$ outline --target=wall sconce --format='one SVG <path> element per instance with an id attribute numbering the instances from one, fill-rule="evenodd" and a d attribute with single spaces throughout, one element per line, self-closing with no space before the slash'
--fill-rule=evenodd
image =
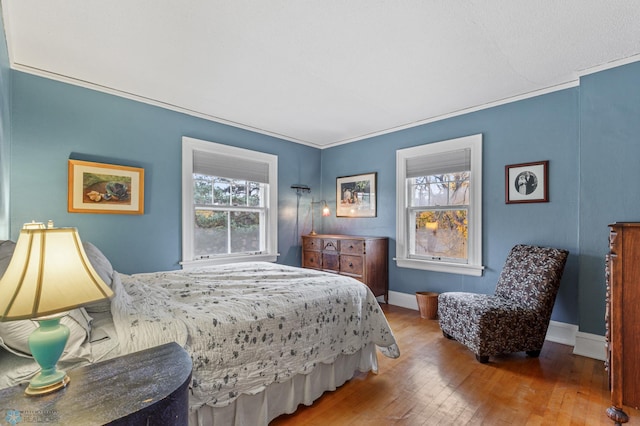
<path id="1" fill-rule="evenodd" d="M 60 323 L 60 319 L 70 310 L 97 301 L 107 299 L 113 296 L 113 292 L 102 280 L 92 266 L 84 250 L 76 228 L 54 228 L 51 220 L 47 228 L 41 223 L 26 223 L 21 231 L 10 263 L 0 282 L 0 321 L 31 319 L 38 322 L 40 326 L 28 337 L 28 344 L 33 356 L 42 369 L 33 378 L 24 393 L 31 395 L 39 395 L 46 394 L 65 387 L 70 380 L 65 372 L 55 367 L 64 350 L 70 333 L 68 327 Z"/>
<path id="2" fill-rule="evenodd" d="M 306 192 L 306 193 L 310 193 L 311 189 L 308 185 L 300 184 L 295 184 L 291 185 L 291 188 L 295 190 L 297 195 L 301 195 Z"/>
<path id="3" fill-rule="evenodd" d="M 312 220 L 311 233 L 310 231 L 309 235 L 317 235 L 314 225 L 314 204 L 321 204 L 323 205 L 322 210 L 322 216 L 325 217 L 330 216 L 330 210 L 325 200 L 317 201 L 318 202 L 313 201 L 313 197 L 311 203 Z"/>

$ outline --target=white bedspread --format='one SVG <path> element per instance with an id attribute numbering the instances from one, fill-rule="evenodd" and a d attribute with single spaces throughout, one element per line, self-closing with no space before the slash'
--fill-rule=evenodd
<path id="1" fill-rule="evenodd" d="M 365 285 L 348 277 L 311 270 L 260 262 L 209 267 L 192 270 L 129 275 L 120 274 L 113 284 L 115 295 L 111 307 L 122 354 L 173 341 L 179 342 L 192 356 L 193 366 L 191 408 L 196 409 L 205 404 L 221 407 L 230 403 L 241 394 L 256 394 L 273 382 L 283 382 L 296 375 L 311 372 L 318 363 L 331 363 L 340 354 L 352 354 L 369 344 L 378 345 L 384 355 L 394 358 L 400 354 L 391 330 L 374 296 Z"/>

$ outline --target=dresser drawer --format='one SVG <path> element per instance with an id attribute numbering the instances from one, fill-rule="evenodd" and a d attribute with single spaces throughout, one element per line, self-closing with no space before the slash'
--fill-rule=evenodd
<path id="1" fill-rule="evenodd" d="M 320 238 L 315 238 L 303 237 L 303 249 L 306 250 L 318 250 L 318 251 L 322 249 L 322 239 Z"/>
<path id="2" fill-rule="evenodd" d="M 330 271 L 339 272 L 339 256 L 336 251 L 336 253 L 331 253 L 323 252 L 322 259 L 322 269 Z"/>
<path id="3" fill-rule="evenodd" d="M 340 258 L 340 273 L 352 275 L 363 276 L 363 259 L 361 256 L 341 255 Z"/>
<path id="4" fill-rule="evenodd" d="M 364 250 L 364 242 L 361 240 L 345 240 L 340 240 L 340 252 L 343 254 L 363 254 Z"/>
<path id="5" fill-rule="evenodd" d="M 322 241 L 323 251 L 328 252 L 338 252 L 339 250 L 339 244 L 337 239 L 325 238 L 324 237 Z"/>
<path id="6" fill-rule="evenodd" d="M 322 254 L 318 251 L 303 251 L 303 267 L 306 268 L 318 269 L 322 269 Z"/>

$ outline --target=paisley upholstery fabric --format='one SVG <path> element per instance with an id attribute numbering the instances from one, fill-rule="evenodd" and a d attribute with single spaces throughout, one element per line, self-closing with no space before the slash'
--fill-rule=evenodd
<path id="1" fill-rule="evenodd" d="M 449 292 L 440 294 L 438 300 L 438 314 L 441 328 L 445 334 L 452 337 L 469 348 L 478 357 L 485 357 L 499 354 L 524 351 L 535 352 L 542 349 L 562 275 L 568 254 L 566 250 L 525 245 L 516 245 L 510 252 L 498 281 L 494 296 L 490 295 L 461 292 Z"/>

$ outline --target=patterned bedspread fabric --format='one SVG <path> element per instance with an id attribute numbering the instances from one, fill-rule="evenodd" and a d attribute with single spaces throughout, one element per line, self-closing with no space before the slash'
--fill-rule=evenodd
<path id="1" fill-rule="evenodd" d="M 205 404 L 212 406 L 226 406 L 243 393 L 256 394 L 272 383 L 285 381 L 296 375 L 310 373 L 318 363 L 331 363 L 341 354 L 350 355 L 370 344 L 376 344 L 385 356 L 395 358 L 399 356 L 399 350 L 387 321 L 376 299 L 367 287 L 354 279 L 338 275 L 268 263 L 256 262 L 177 271 L 130 275 L 120 274 L 113 284 L 115 295 L 111 307 L 121 349 L 127 353 L 173 341 L 179 343 L 191 354 L 193 365 L 191 408 L 196 409 Z"/>

